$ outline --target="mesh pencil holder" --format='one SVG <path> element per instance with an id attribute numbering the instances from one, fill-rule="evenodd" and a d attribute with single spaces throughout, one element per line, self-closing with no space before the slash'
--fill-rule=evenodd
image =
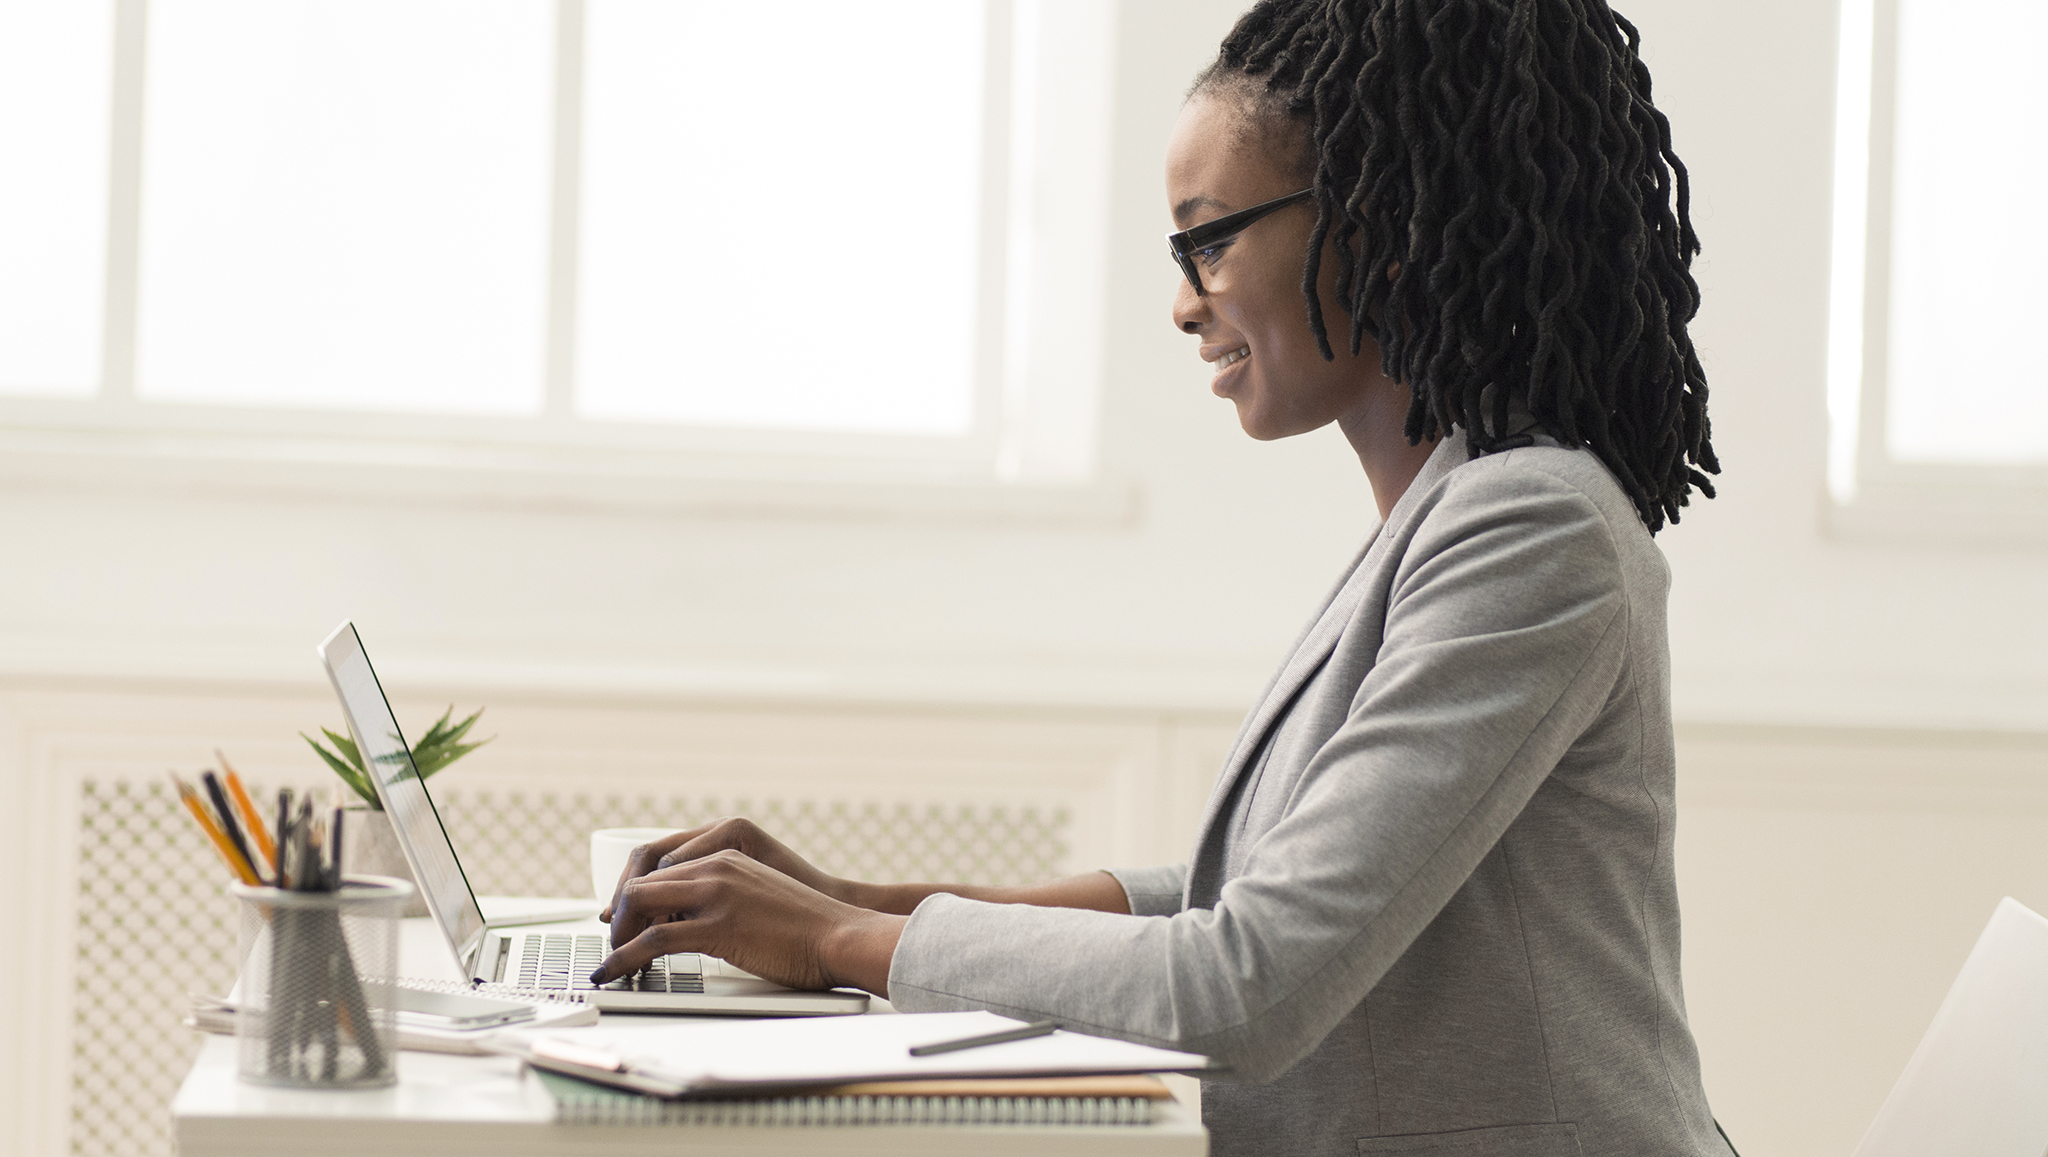
<path id="1" fill-rule="evenodd" d="M 388 1085 L 395 1081 L 396 1022 L 392 989 L 396 971 L 399 917 L 414 888 L 408 882 L 388 877 L 359 875 L 345 877 L 340 891 L 302 892 L 235 884 L 228 886 L 240 902 L 240 955 L 244 962 L 238 988 L 236 1023 L 240 1079 L 258 1084 L 314 1088 L 361 1088 Z"/>

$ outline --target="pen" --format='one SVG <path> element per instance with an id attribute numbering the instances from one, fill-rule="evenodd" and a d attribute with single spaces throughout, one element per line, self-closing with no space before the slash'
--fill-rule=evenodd
<path id="1" fill-rule="evenodd" d="M 343 822 L 346 810 L 338 806 L 334 808 L 330 836 L 332 847 L 332 860 L 329 867 L 328 884 L 330 890 L 338 890 L 342 885 Z"/>
<path id="2" fill-rule="evenodd" d="M 1059 1029 L 1059 1023 L 1050 1020 L 1035 1022 L 1014 1029 L 909 1047 L 909 1055 L 918 1057 L 935 1055 L 990 1045 L 1050 1035 Z"/>
<path id="3" fill-rule="evenodd" d="M 226 786 L 244 826 L 265 860 L 274 866 L 276 852 L 274 843 L 239 776 L 226 759 L 223 753 L 216 749 L 216 753 L 224 774 Z"/>
<path id="4" fill-rule="evenodd" d="M 235 817 L 234 811 L 216 773 L 211 770 L 201 772 L 201 781 L 213 805 L 220 825 L 242 862 L 247 865 L 252 876 L 257 874 L 256 861 Z"/>
<path id="5" fill-rule="evenodd" d="M 256 876 L 251 867 L 238 856 L 222 831 L 207 813 L 195 790 L 181 778 L 172 773 L 172 778 L 181 800 L 205 835 L 237 878 L 250 885 L 260 885 L 261 881 Z"/>
<path id="6" fill-rule="evenodd" d="M 312 840 L 313 801 L 309 792 L 299 797 L 292 820 L 293 846 L 290 854 L 293 861 L 293 870 L 290 887 L 296 892 L 320 891 L 318 875 L 319 865 Z"/>
<path id="7" fill-rule="evenodd" d="M 276 845 L 277 853 L 273 863 L 274 867 L 273 886 L 283 890 L 287 887 L 286 858 L 289 836 L 289 822 L 293 790 L 289 787 L 281 787 L 278 791 L 276 801 Z"/>

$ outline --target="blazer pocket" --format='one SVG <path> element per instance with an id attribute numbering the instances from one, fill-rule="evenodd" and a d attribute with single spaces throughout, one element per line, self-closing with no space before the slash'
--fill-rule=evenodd
<path id="1" fill-rule="evenodd" d="M 1575 1122 L 1515 1125 L 1435 1133 L 1359 1138 L 1356 1143 L 1360 1154 L 1441 1155 L 1445 1157 L 1582 1157 Z"/>

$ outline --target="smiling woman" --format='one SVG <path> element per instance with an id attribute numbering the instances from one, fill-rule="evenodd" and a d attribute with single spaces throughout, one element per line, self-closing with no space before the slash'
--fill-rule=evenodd
<path id="1" fill-rule="evenodd" d="M 1178 223 L 1206 220 L 1170 238 L 1186 275 L 1172 311 L 1176 325 L 1202 339 L 1201 356 L 1216 367 L 1212 390 L 1235 403 L 1244 432 L 1263 441 L 1287 437 L 1338 423 L 1361 457 L 1383 519 L 1434 445 L 1434 438 L 1411 445 L 1403 432 L 1410 391 L 1383 373 L 1380 349 L 1368 339 L 1342 356 L 1327 355 L 1302 317 L 1303 256 L 1316 220 L 1313 189 L 1276 193 L 1308 182 L 1306 158 L 1291 136 L 1280 140 L 1238 100 L 1216 99 L 1202 85 L 1218 83 L 1214 69 L 1199 84 L 1174 133 L 1167 160 L 1168 198 Z M 1325 262 L 1318 284 L 1318 302 L 1326 311 L 1335 309 L 1335 262 Z"/>
<path id="2" fill-rule="evenodd" d="M 753 824 L 736 818 L 677 833 L 639 850 L 608 907 L 615 947 L 599 974 L 621 976 L 662 952 L 704 950 L 791 985 L 860 985 L 910 1011 L 975 1008 L 1209 1054 L 1225 1072 L 1203 1090 L 1215 1154 L 1393 1152 L 1468 1157 L 1711 1157 L 1731 1151 L 1709 1112 L 1682 997 L 1674 856 L 1675 769 L 1664 614 L 1670 572 L 1652 539 L 1714 471 L 1702 374 L 1686 330 L 1698 302 L 1684 180 L 1630 25 L 1598 0 L 1263 0 L 1242 18 L 1193 88 L 1168 145 L 1169 246 L 1185 277 L 1172 306 L 1248 434 L 1263 441 L 1338 425 L 1370 481 L 1382 519 L 1238 733 L 1187 861 L 1012 888 L 864 884 L 824 874 Z"/>

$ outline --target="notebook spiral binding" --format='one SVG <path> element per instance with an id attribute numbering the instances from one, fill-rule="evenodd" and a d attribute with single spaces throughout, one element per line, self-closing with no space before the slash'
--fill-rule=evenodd
<path id="1" fill-rule="evenodd" d="M 1143 1126 L 1153 1124 L 1156 1101 L 1133 1097 L 810 1096 L 734 1101 L 665 1101 L 648 1098 L 572 1098 L 559 1101 L 556 1121 L 560 1124 L 612 1126 L 905 1126 L 1031 1126 Z"/>

